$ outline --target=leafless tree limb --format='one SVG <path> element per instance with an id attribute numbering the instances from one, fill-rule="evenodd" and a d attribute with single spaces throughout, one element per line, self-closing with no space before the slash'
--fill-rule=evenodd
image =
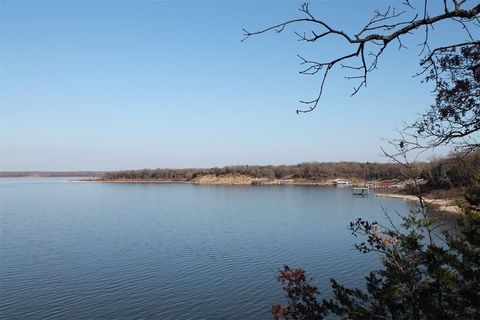
<path id="1" fill-rule="evenodd" d="M 318 19 L 311 13 L 308 3 L 304 3 L 299 10 L 305 17 L 290 20 L 253 32 L 243 29 L 244 41 L 253 36 L 273 31 L 280 33 L 291 25 L 304 24 L 312 25 L 316 28 L 307 33 L 301 33 L 295 32 L 299 41 L 313 43 L 330 36 L 337 37 L 344 40 L 349 45 L 354 46 L 350 53 L 325 62 L 320 62 L 301 58 L 301 65 L 308 67 L 300 72 L 301 74 L 312 75 L 322 72 L 318 94 L 315 99 L 299 101 L 307 108 L 298 109 L 297 113 L 311 112 L 317 107 L 322 96 L 326 80 L 331 70 L 338 64 L 343 68 L 359 72 L 359 74 L 346 76 L 345 78 L 360 81 L 354 88 L 352 95 L 356 94 L 362 87 L 367 87 L 367 74 L 377 68 L 379 58 L 391 42 L 396 41 L 399 49 L 407 48 L 402 42 L 401 37 L 424 27 L 425 38 L 421 45 L 421 54 L 435 52 L 436 49 L 431 50 L 429 44 L 429 33 L 436 23 L 447 20 L 453 20 L 460 24 L 473 41 L 472 35 L 466 23 L 476 24 L 479 19 L 480 3 L 468 9 L 463 8 L 467 0 L 452 0 L 451 6 L 448 5 L 447 0 L 443 0 L 443 13 L 431 16 L 429 15 L 428 0 L 424 1 L 421 15 L 415 14 L 410 18 L 403 18 L 406 14 L 407 10 L 399 11 L 390 6 L 384 11 L 375 10 L 371 19 L 356 33 L 351 35 L 340 29 L 335 28 L 324 20 Z M 405 0 L 401 3 L 409 10 L 416 10 L 409 0 Z M 370 44 L 377 48 L 372 51 L 365 51 Z"/>

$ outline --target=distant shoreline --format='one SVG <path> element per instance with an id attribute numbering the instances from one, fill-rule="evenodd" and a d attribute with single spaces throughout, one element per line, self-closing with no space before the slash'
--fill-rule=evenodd
<path id="1" fill-rule="evenodd" d="M 165 180 L 143 179 L 87 179 L 67 180 L 67 182 L 79 182 L 108 183 L 132 183 L 155 184 L 182 184 L 205 185 L 239 185 L 248 186 L 252 185 L 279 186 L 293 185 L 296 186 L 334 186 L 330 181 L 309 181 L 292 179 L 290 180 L 264 180 L 241 177 L 207 177 L 203 176 L 203 177 L 189 181 L 175 180 Z"/>
<path id="2" fill-rule="evenodd" d="M 93 178 L 97 177 L 98 178 L 103 176 L 107 172 L 103 171 L 0 171 L 0 178 L 76 178 L 80 179 L 85 178 Z"/>
<path id="3" fill-rule="evenodd" d="M 132 180 L 126 179 L 109 179 L 111 180 L 103 179 L 98 179 L 92 178 L 94 179 L 84 178 L 86 179 L 72 180 L 65 180 L 66 182 L 79 183 L 138 183 L 165 184 L 191 184 L 191 182 L 189 181 L 183 181 L 163 180 L 152 180 L 130 179 Z"/>

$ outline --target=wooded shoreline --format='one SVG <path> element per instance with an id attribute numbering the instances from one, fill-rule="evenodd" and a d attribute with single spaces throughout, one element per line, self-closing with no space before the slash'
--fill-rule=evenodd
<path id="1" fill-rule="evenodd" d="M 207 185 L 255 185 L 278 186 L 286 185 L 301 186 L 333 186 L 332 182 L 329 180 L 307 180 L 303 179 L 267 180 L 257 179 L 246 176 L 219 176 L 213 177 L 207 176 L 202 176 L 201 178 L 188 181 L 182 180 L 170 180 L 148 179 L 116 179 L 94 178 L 89 178 L 74 180 L 66 180 L 69 182 L 83 182 L 106 183 L 123 183 L 168 184 L 184 184 Z M 360 185 L 360 183 L 355 183 L 354 185 Z"/>

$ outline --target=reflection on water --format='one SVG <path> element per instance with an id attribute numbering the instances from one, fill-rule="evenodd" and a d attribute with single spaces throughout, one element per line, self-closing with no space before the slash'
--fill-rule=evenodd
<path id="1" fill-rule="evenodd" d="M 359 216 L 380 221 L 384 218 L 381 207 L 406 212 L 410 206 L 399 200 L 374 197 L 353 197 L 350 188 L 275 186 L 250 187 L 137 184 L 67 183 L 60 179 L 1 179 L 0 183 L 1 251 L 0 318 L 13 319 L 269 319 L 270 305 L 283 299 L 281 288 L 275 280 L 275 274 L 285 264 L 304 267 L 324 292 L 328 292 L 329 277 L 334 277 L 349 286 L 363 286 L 363 278 L 372 267 L 378 265 L 378 258 L 373 255 L 361 255 L 353 249 L 354 239 L 347 229 L 348 223 Z"/>

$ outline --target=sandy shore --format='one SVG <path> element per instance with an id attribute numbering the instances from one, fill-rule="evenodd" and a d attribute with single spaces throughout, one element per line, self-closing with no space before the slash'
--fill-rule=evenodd
<path id="1" fill-rule="evenodd" d="M 425 202 L 430 206 L 441 212 L 446 212 L 458 214 L 461 210 L 456 201 L 454 200 L 440 199 L 424 198 Z M 417 196 L 391 193 L 377 193 L 376 196 L 381 197 L 392 198 L 396 198 L 411 202 L 418 202 L 419 200 Z"/>

